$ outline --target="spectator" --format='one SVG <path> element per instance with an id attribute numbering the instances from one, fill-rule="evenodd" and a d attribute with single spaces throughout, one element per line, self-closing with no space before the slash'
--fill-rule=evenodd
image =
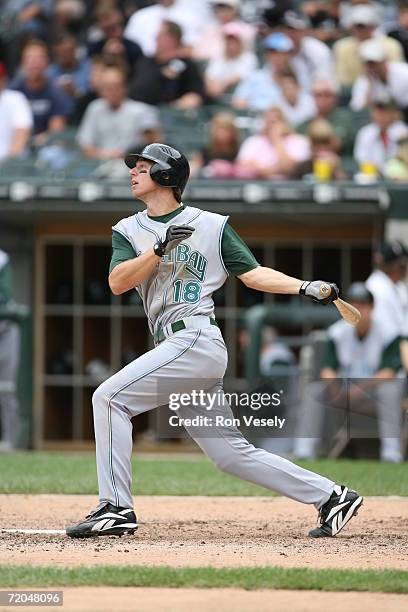
<path id="1" fill-rule="evenodd" d="M 240 81 L 250 75 L 257 67 L 258 63 L 255 54 L 247 49 L 247 36 L 245 28 L 239 23 L 230 23 L 223 26 L 222 31 L 224 39 L 224 49 L 219 57 L 214 57 L 209 63 L 205 72 L 205 82 L 207 94 L 212 98 L 216 99 L 220 97 L 237 85 Z"/>
<path id="2" fill-rule="evenodd" d="M 408 182 L 408 137 L 403 137 L 398 142 L 398 148 L 394 156 L 385 164 L 384 177 L 387 179 L 398 182 Z"/>
<path id="3" fill-rule="evenodd" d="M 101 96 L 101 83 L 104 70 L 107 66 L 102 56 L 93 55 L 90 61 L 90 76 L 89 80 L 90 88 L 85 94 L 79 96 L 76 101 L 74 110 L 71 117 L 71 122 L 75 125 L 79 124 L 89 104 Z"/>
<path id="4" fill-rule="evenodd" d="M 353 110 L 358 111 L 369 106 L 374 98 L 384 96 L 392 98 L 403 111 L 408 115 L 408 65 L 402 62 L 387 62 L 385 51 L 380 41 L 372 40 L 362 44 L 360 48 L 360 56 L 363 60 L 364 64 L 364 74 L 357 79 L 353 87 L 350 105 Z"/>
<path id="5" fill-rule="evenodd" d="M 215 21 L 209 21 L 208 25 L 204 28 L 199 38 L 195 44 L 192 52 L 194 60 L 209 60 L 222 57 L 224 51 L 225 41 L 225 26 L 232 24 L 238 24 L 240 28 L 240 39 L 247 41 L 248 47 L 252 47 L 256 33 L 254 26 L 244 22 L 240 18 L 240 0 L 209 0 L 214 13 Z"/>
<path id="6" fill-rule="evenodd" d="M 0 115 L 1 119 L 0 124 L 0 162 L 7 158 L 21 156 L 26 150 L 30 136 L 33 123 L 32 114 L 27 100 L 23 94 L 19 92 L 11 90 L 7 88 L 7 75 L 5 65 L 0 62 Z"/>
<path id="7" fill-rule="evenodd" d="M 31 41 L 23 48 L 21 68 L 23 76 L 19 76 L 11 83 L 11 88 L 21 92 L 27 97 L 30 103 L 34 120 L 34 140 L 37 145 L 44 144 L 49 134 L 64 130 L 67 120 L 72 108 L 72 102 L 65 92 L 56 84 L 52 83 L 47 76 L 47 70 L 49 59 L 46 45 L 41 41 Z"/>
<path id="8" fill-rule="evenodd" d="M 143 55 L 140 45 L 124 36 L 124 21 L 122 13 L 116 8 L 108 4 L 100 6 L 96 12 L 96 22 L 102 34 L 101 38 L 88 44 L 88 52 L 89 56 L 98 55 L 105 53 L 116 56 L 119 55 L 125 59 L 130 71 L 133 70 L 137 62 Z"/>
<path id="9" fill-rule="evenodd" d="M 266 9 L 264 6 L 259 7 L 255 19 L 252 15 L 249 21 L 257 23 L 259 34 L 264 37 L 265 37 L 272 33 L 276 32 L 278 28 L 282 28 L 284 14 L 288 11 L 293 9 L 293 4 L 292 0 L 276 0 L 268 5 Z M 248 19 L 246 9 L 248 5 L 244 2 L 242 13 L 245 19 Z M 250 5 L 254 6 L 253 1 Z"/>
<path id="10" fill-rule="evenodd" d="M 408 134 L 408 126 L 400 120 L 400 115 L 391 99 L 383 98 L 379 98 L 373 101 L 371 112 L 371 123 L 363 127 L 357 132 L 354 150 L 354 158 L 359 165 L 368 163 L 374 166 L 381 173 L 383 173 L 387 160 L 396 154 L 398 140 Z"/>
<path id="11" fill-rule="evenodd" d="M 157 110 L 145 104 L 126 99 L 125 74 L 117 68 L 109 67 L 104 70 L 101 85 L 101 98 L 91 102 L 86 111 L 78 131 L 78 141 L 82 151 L 86 156 L 101 160 L 106 160 L 122 158 L 127 150 L 136 142 L 140 144 L 144 143 L 144 131 L 160 128 Z"/>
<path id="12" fill-rule="evenodd" d="M 182 40 L 180 40 L 180 45 L 192 46 L 198 38 L 205 22 L 202 18 L 202 13 L 194 9 L 192 3 L 186 3 L 181 0 L 158 0 L 157 4 L 140 10 L 134 13 L 129 20 L 125 30 L 125 37 L 139 45 L 145 55 L 150 57 L 155 54 L 156 46 L 156 41 L 159 30 L 163 21 L 170 21 L 179 25 L 183 34 Z"/>
<path id="13" fill-rule="evenodd" d="M 284 31 L 291 39 L 294 46 L 294 55 L 292 63 L 292 67 L 297 76 L 302 87 L 310 89 L 313 81 L 320 77 L 331 78 L 333 73 L 333 60 L 331 52 L 327 45 L 307 33 L 309 24 L 307 19 L 302 15 L 298 14 L 293 11 L 287 11 L 284 15 L 283 19 Z"/>
<path id="14" fill-rule="evenodd" d="M 290 178 L 297 180 L 314 174 L 314 178 L 321 181 L 334 180 L 342 180 L 346 179 L 346 175 L 342 167 L 341 159 L 338 153 L 339 147 L 339 142 L 333 129 L 329 122 L 324 119 L 316 119 L 309 123 L 308 135 L 311 146 L 311 154 L 310 158 L 298 164 L 294 169 Z"/>
<path id="15" fill-rule="evenodd" d="M 375 302 L 375 315 L 385 330 L 400 338 L 400 348 L 402 360 L 405 370 L 408 371 L 407 345 L 408 331 L 408 290 L 405 282 L 408 268 L 408 251 L 404 244 L 399 241 L 395 241 L 383 244 L 375 254 L 375 262 L 376 268 L 367 279 L 366 284 L 374 296 Z"/>
<path id="16" fill-rule="evenodd" d="M 399 42 L 403 49 L 405 61 L 408 61 L 408 0 L 398 0 L 398 21 L 390 28 L 388 32 L 388 36 L 394 39 Z"/>
<path id="17" fill-rule="evenodd" d="M 235 119 L 234 115 L 225 112 L 216 114 L 212 119 L 210 129 L 210 143 L 200 152 L 195 154 L 191 162 L 191 169 L 192 175 L 196 175 L 201 172 L 203 176 L 214 178 L 231 178 L 235 176 L 235 161 L 239 150 L 240 140 L 239 131 L 235 123 Z"/>
<path id="18" fill-rule="evenodd" d="M 342 36 L 338 11 L 339 2 L 336 0 L 313 0 L 302 3 L 302 10 L 308 18 L 315 37 L 330 46 Z"/>
<path id="19" fill-rule="evenodd" d="M 316 111 L 312 96 L 307 92 L 301 90 L 297 79 L 294 73 L 290 69 L 279 77 L 279 82 L 281 93 L 279 97 L 279 105 L 283 112 L 288 122 L 295 127 L 301 123 L 312 118 L 315 115 Z"/>
<path id="20" fill-rule="evenodd" d="M 65 33 L 69 33 L 78 37 L 82 26 L 86 11 L 85 4 L 86 0 L 56 0 L 54 8 L 53 23 L 53 30 L 54 36 L 58 37 Z"/>
<path id="21" fill-rule="evenodd" d="M 315 110 L 314 119 L 320 118 L 325 119 L 331 124 L 340 143 L 342 153 L 352 154 L 355 134 L 355 129 L 352 118 L 349 110 L 338 106 L 339 104 L 336 87 L 332 80 L 324 79 L 319 79 L 314 82 L 312 86 L 312 92 Z M 297 127 L 297 131 L 302 134 L 306 133 L 311 121 L 307 121 Z"/>
<path id="22" fill-rule="evenodd" d="M 90 84 L 90 64 L 88 60 L 84 59 L 79 59 L 79 55 L 76 38 L 69 34 L 65 34 L 56 42 L 54 48 L 55 62 L 48 67 L 47 75 L 52 81 L 56 83 L 72 98 L 76 98 L 83 95 L 88 92 Z"/>
<path id="23" fill-rule="evenodd" d="M 1 319 L 0 324 L 0 381 L 4 387 L 0 394 L 0 411 L 1 429 L 0 452 L 10 452 L 16 447 L 19 427 L 18 402 L 16 391 L 20 346 L 20 337 L 18 324 L 8 319 Z M 12 274 L 10 256 L 0 249 L 0 305 L 7 310 L 12 303 Z"/>
<path id="24" fill-rule="evenodd" d="M 310 148 L 308 139 L 303 136 L 296 134 L 285 120 L 280 107 L 273 107 L 264 114 L 264 127 L 262 133 L 247 138 L 240 147 L 237 163 L 243 174 L 246 173 L 254 178 L 265 179 L 284 179 L 289 177 L 298 163 L 307 160 L 310 155 Z"/>
<path id="25" fill-rule="evenodd" d="M 157 36 L 156 52 L 154 57 L 146 57 L 138 62 L 129 90 L 132 98 L 152 105 L 169 104 L 182 110 L 197 108 L 202 104 L 204 92 L 204 85 L 197 66 L 192 60 L 177 57 L 177 51 L 180 47 L 182 36 L 182 32 L 179 26 L 175 23 L 165 21 L 161 26 Z"/>
<path id="26" fill-rule="evenodd" d="M 338 12 L 341 24 L 344 29 L 348 30 L 350 27 L 350 20 L 352 19 L 353 13 L 355 6 L 368 5 L 372 10 L 372 8 L 376 11 L 378 23 L 381 23 L 386 16 L 384 13 L 384 4 L 383 0 L 375 1 L 377 0 L 336 0 L 339 5 L 338 8 Z M 393 10 L 391 6 L 391 11 Z"/>
<path id="27" fill-rule="evenodd" d="M 10 15 L 17 24 L 17 28 L 18 34 L 28 37 L 34 37 L 44 39 L 48 39 L 48 28 L 53 12 L 53 0 L 5 0 L 1 9 L 2 13 Z"/>
<path id="28" fill-rule="evenodd" d="M 275 28 L 281 24 L 283 15 L 287 10 L 291 10 L 293 7 L 293 0 L 273 0 L 272 2 L 269 0 L 241 0 L 241 15 L 246 21 L 259 25 L 266 25 L 270 28 Z"/>
<path id="29" fill-rule="evenodd" d="M 264 111 L 279 102 L 280 90 L 278 83 L 279 77 L 287 71 L 291 64 L 294 46 L 290 38 L 279 31 L 268 36 L 263 43 L 263 47 L 265 55 L 265 65 L 251 74 L 238 85 L 234 93 L 232 103 L 235 108 L 242 110 Z"/>
<path id="30" fill-rule="evenodd" d="M 351 87 L 355 82 L 363 73 L 363 66 L 361 62 L 361 45 L 367 41 L 375 40 L 384 50 L 385 60 L 400 62 L 403 58 L 402 46 L 395 40 L 381 34 L 377 31 L 379 24 L 378 13 L 375 7 L 368 5 L 361 5 L 359 4 L 351 8 L 349 17 L 350 31 L 350 36 L 342 39 L 335 43 L 333 50 L 335 61 L 336 74 L 338 82 L 342 87 Z"/>
<path id="31" fill-rule="evenodd" d="M 347 299 L 360 310 L 362 316 L 358 324 L 354 327 L 341 320 L 330 326 L 320 374 L 321 380 L 311 383 L 304 394 L 304 399 L 299 415 L 298 428 L 294 451 L 296 458 L 311 459 L 315 457 L 322 434 L 325 416 L 332 428 L 340 420 L 341 427 L 345 427 L 347 412 L 351 425 L 351 435 L 353 435 L 353 425 L 357 426 L 357 418 L 372 413 L 372 407 L 376 408 L 381 445 L 380 454 L 382 460 L 396 463 L 402 461 L 402 453 L 400 437 L 402 425 L 401 404 L 405 381 L 397 376 L 401 366 L 399 351 L 399 339 L 392 330 L 383 325 L 375 316 L 374 299 L 373 295 L 364 284 L 359 282 L 352 284 L 347 293 Z M 360 437 L 366 437 L 364 429 Z"/>

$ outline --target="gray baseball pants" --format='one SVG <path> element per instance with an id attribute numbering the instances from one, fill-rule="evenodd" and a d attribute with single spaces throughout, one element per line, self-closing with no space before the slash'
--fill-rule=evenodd
<path id="1" fill-rule="evenodd" d="M 347 419 L 350 437 L 359 438 L 371 437 L 376 434 L 370 431 L 372 427 L 373 407 L 376 412 L 378 421 L 378 431 L 381 442 L 380 453 L 382 460 L 396 462 L 402 461 L 402 446 L 401 442 L 402 422 L 402 416 L 401 403 L 405 386 L 405 379 L 398 378 L 379 383 L 370 392 L 369 397 L 353 401 L 352 396 L 347 403 L 344 394 L 337 397 L 329 392 L 329 383 L 321 380 L 310 383 L 305 390 L 303 403 L 299 411 L 294 450 L 295 456 L 303 458 L 314 458 L 318 450 L 326 418 L 336 421 L 344 428 Z M 364 428 L 364 418 L 370 417 Z"/>
<path id="2" fill-rule="evenodd" d="M 131 491 L 132 477 L 131 461 L 132 447 L 132 417 L 167 403 L 169 399 L 168 388 L 172 392 L 189 393 L 198 379 L 212 380 L 215 389 L 220 386 L 227 364 L 227 351 L 219 329 L 209 325 L 200 329 L 185 329 L 174 334 L 108 379 L 97 388 L 93 396 L 94 426 L 95 430 L 97 466 L 100 501 L 123 507 L 134 507 Z M 249 443 L 236 427 L 222 424 L 215 427 L 204 437 L 196 427 L 186 427 L 188 432 L 206 454 L 220 470 L 307 504 L 314 504 L 317 509 L 328 500 L 334 488 L 334 482 L 326 478 L 298 466 L 283 458 L 256 447 Z M 180 418 L 190 418 L 206 412 L 204 407 L 184 406 L 177 411 Z M 220 403 L 209 414 L 232 418 L 232 411 L 226 403 Z"/>
<path id="3" fill-rule="evenodd" d="M 14 447 L 17 442 L 19 424 L 18 407 L 18 402 L 16 392 L 17 377 L 20 347 L 20 333 L 18 325 L 12 322 L 11 321 L 0 321 L 0 410 L 2 437 L 2 441 L 10 444 Z"/>

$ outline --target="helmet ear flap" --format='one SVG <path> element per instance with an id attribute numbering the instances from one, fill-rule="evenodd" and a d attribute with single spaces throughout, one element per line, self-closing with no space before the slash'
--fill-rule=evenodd
<path id="1" fill-rule="evenodd" d="M 160 175 L 160 179 L 164 182 L 169 182 L 170 178 L 171 178 L 168 172 L 166 171 L 161 171 Z"/>
<path id="2" fill-rule="evenodd" d="M 172 182 L 172 178 L 169 172 L 163 169 L 159 163 L 152 164 L 150 171 L 150 175 L 153 181 L 162 186 L 171 186 L 168 184 Z"/>

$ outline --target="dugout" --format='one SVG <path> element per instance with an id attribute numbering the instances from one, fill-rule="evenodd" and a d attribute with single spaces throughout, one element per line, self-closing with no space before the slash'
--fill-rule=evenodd
<path id="1" fill-rule="evenodd" d="M 86 448 L 93 440 L 91 395 L 100 380 L 152 346 L 143 310 L 135 295 L 112 296 L 105 283 L 110 256 L 111 225 L 139 209 L 141 205 L 132 200 L 127 182 L 65 180 L 32 178 L 24 180 L 1 176 L 0 181 L 0 245 L 12 254 L 15 271 L 15 300 L 29 307 L 32 313 L 31 337 L 33 346 L 31 364 L 27 365 L 33 381 L 31 443 L 36 448 Z M 291 275 L 307 278 L 329 278 L 345 288 L 352 281 L 364 279 L 370 271 L 373 245 L 382 239 L 390 218 L 405 217 L 404 188 L 396 186 L 390 191 L 383 186 L 358 186 L 354 184 L 322 184 L 206 181 L 199 180 L 190 182 L 183 200 L 194 206 L 229 215 L 233 226 L 249 244 L 259 261 Z M 239 328 L 245 312 L 250 306 L 285 302 L 286 296 L 261 295 L 248 289 L 232 277 L 216 297 L 216 314 L 229 349 L 230 359 L 227 376 L 236 379 L 244 377 L 244 362 L 239 340 Z"/>

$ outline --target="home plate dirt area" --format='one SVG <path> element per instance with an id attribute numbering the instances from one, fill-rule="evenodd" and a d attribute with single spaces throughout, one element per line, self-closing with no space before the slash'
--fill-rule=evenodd
<path id="1" fill-rule="evenodd" d="M 311 568 L 408 569 L 408 498 L 367 498 L 358 514 L 338 537 L 315 540 L 307 537 L 307 532 L 316 525 L 317 514 L 313 508 L 284 498 L 242 497 L 203 497 L 143 496 L 135 498 L 135 507 L 140 523 L 139 529 L 134 536 L 119 538 L 112 536 L 73 541 L 61 533 L 51 534 L 48 530 L 63 530 L 66 525 L 81 519 L 98 503 L 94 496 L 38 495 L 0 495 L 0 564 L 20 564 L 58 566 L 99 565 L 166 565 L 174 567 L 203 567 L 275 566 Z M 7 529 L 46 530 L 41 533 L 8 533 Z"/>

